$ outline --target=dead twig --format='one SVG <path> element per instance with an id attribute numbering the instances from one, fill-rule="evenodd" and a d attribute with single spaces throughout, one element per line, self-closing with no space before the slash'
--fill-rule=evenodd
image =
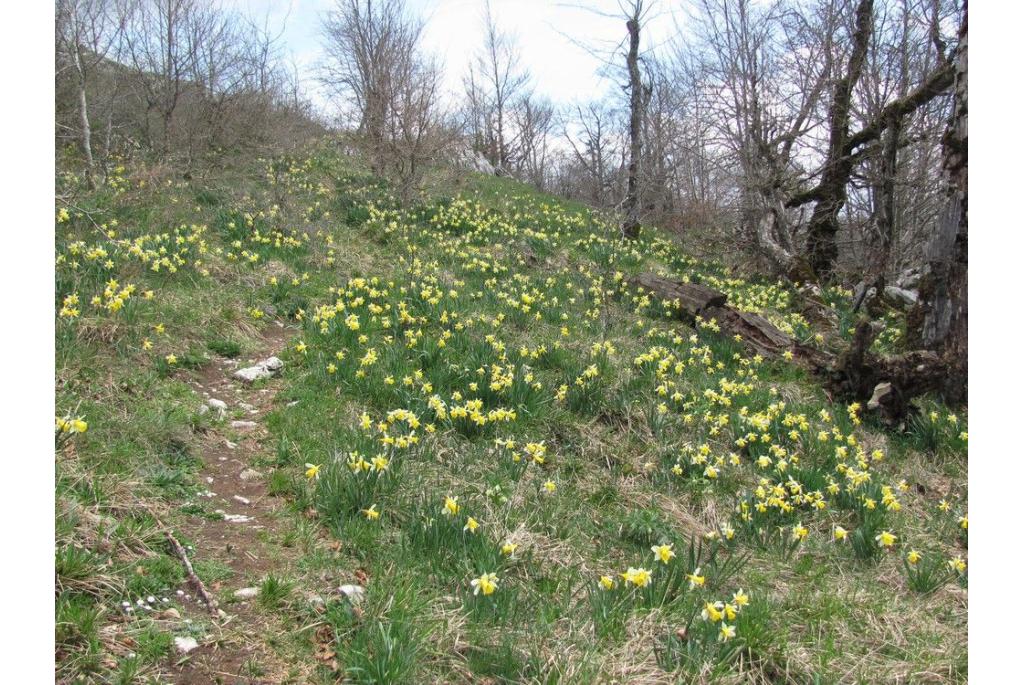
<path id="1" fill-rule="evenodd" d="M 169 529 L 165 529 L 164 533 L 173 550 L 182 563 L 186 571 L 187 579 L 192 586 L 205 603 L 209 612 L 215 617 L 219 617 L 219 612 L 216 600 L 212 597 L 202 581 L 195 572 L 184 548 Z"/>

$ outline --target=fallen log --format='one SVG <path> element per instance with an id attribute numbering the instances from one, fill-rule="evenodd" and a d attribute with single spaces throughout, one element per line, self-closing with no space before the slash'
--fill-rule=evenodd
<path id="1" fill-rule="evenodd" d="M 690 325 L 698 320 L 714 320 L 722 334 L 739 338 L 749 349 L 764 356 L 779 357 L 789 352 L 795 360 L 820 378 L 828 391 L 838 397 L 868 403 L 868 409 L 877 412 L 886 423 L 897 424 L 914 411 L 911 400 L 924 394 L 942 390 L 946 364 L 932 351 L 915 351 L 893 356 L 880 356 L 870 352 L 870 347 L 878 333 L 867 319 L 857 323 L 851 345 L 837 356 L 807 345 L 780 330 L 765 318 L 755 313 L 740 311 L 728 306 L 726 295 L 706 286 L 679 282 L 646 273 L 629 280 L 631 285 L 662 299 L 678 303 L 676 317 Z"/>
<path id="2" fill-rule="evenodd" d="M 629 284 L 643 292 L 651 293 L 664 301 L 670 301 L 676 305 L 677 317 L 685 322 L 692 324 L 698 316 L 703 316 L 708 309 L 727 306 L 727 295 L 705 285 L 670 280 L 650 273 L 643 273 L 629 280 Z"/>

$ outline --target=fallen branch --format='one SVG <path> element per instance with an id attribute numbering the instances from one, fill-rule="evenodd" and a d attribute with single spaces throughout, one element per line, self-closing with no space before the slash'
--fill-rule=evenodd
<path id="1" fill-rule="evenodd" d="M 195 572 L 184 548 L 169 529 L 165 529 L 164 533 L 173 550 L 182 563 L 186 571 L 187 579 L 204 602 L 209 612 L 215 617 L 219 617 L 219 612 L 216 601 L 209 592 L 202 581 Z"/>

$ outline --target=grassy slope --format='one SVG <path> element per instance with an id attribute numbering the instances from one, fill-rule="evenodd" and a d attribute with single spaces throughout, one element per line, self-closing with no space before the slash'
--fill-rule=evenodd
<path id="1" fill-rule="evenodd" d="M 726 291 L 734 305 L 761 312 L 802 338 L 838 346 L 851 322 L 841 292 L 827 292 L 839 323 L 831 330 L 813 330 L 795 311 L 787 288 L 734 278 L 721 266 L 689 259 L 651 229 L 635 247 L 618 243 L 614 226 L 589 211 L 508 181 L 476 176 L 433 189 L 404 209 L 352 164 L 323 148 L 277 167 L 247 160 L 191 184 L 134 169 L 95 195 L 83 197 L 57 228 L 57 306 L 77 292 L 79 317 L 58 317 L 57 413 L 84 417 L 90 426 L 57 453 L 57 657 L 61 678 L 141 680 L 167 671 L 171 634 L 187 634 L 189 625 L 120 615 L 119 602 L 178 587 L 183 574 L 158 537 L 152 513 L 185 526 L 195 511 L 198 432 L 208 423 L 185 379 L 230 342 L 249 350 L 268 319 L 298 319 L 303 331 L 285 358 L 284 388 L 267 423 L 276 453 L 269 487 L 295 512 L 284 543 L 302 551 L 287 587 L 321 590 L 366 577 L 367 599 L 356 609 L 334 595 L 318 609 L 288 590 L 281 624 L 289 636 L 271 644 L 296 681 L 332 682 L 340 671 L 357 681 L 669 682 L 698 680 L 795 682 L 966 681 L 966 576 L 947 572 L 947 559 L 966 555 L 966 533 L 956 522 L 966 507 L 966 422 L 954 425 L 940 406 L 899 436 L 856 421 L 844 405 L 833 406 L 800 370 L 782 360 L 755 359 L 705 325 L 694 331 L 670 320 L 671 307 L 627 291 L 622 276 L 648 269 L 707 282 Z M 751 597 L 734 620 L 737 638 L 719 642 L 720 624 L 700 618 L 706 602 L 729 601 L 740 587 Z M 938 568 L 935 579 L 910 579 L 902 559 L 913 548 Z M 390 460 L 384 473 L 347 467 L 351 453 Z M 620 574 L 632 566 L 655 572 L 648 588 L 630 588 Z M 470 580 L 496 572 L 497 591 L 475 597 Z M 199 575 L 232 583 L 216 565 L 205 566 L 198 551 Z M 656 560 L 650 547 L 667 543 L 677 555 L 666 565 Z M 117 312 L 103 307 L 130 283 L 136 287 Z M 884 529 L 898 536 L 893 549 L 881 551 L 873 538 Z M 528 443 L 544 443 L 543 464 L 531 462 Z M 882 344 L 898 345 L 899 323 L 894 320 Z M 305 480 L 306 462 L 322 465 L 318 480 Z M 441 513 L 448 495 L 459 498 L 455 516 Z M 837 524 L 851 531 L 846 543 L 832 540 Z M 474 534 L 463 530 L 470 515 L 481 525 Z M 371 522 L 361 512 L 372 505 L 382 516 Z M 601 590 L 601 575 L 615 579 L 616 589 Z M 803 542 L 792 543 L 794 527 L 808 530 Z M 686 578 L 700 566 L 703 587 Z M 471 420 L 478 399 L 484 423 Z"/>

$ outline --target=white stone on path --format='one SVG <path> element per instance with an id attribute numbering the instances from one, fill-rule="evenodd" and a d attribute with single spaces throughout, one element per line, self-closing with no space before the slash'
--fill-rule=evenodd
<path id="1" fill-rule="evenodd" d="M 251 599 L 257 596 L 259 591 L 257 587 L 247 587 L 236 590 L 233 595 L 236 599 L 245 600 Z"/>
<path id="2" fill-rule="evenodd" d="M 283 363 L 279 358 L 272 356 L 258 363 L 257 365 L 237 370 L 231 375 L 236 379 L 249 383 L 259 380 L 270 378 L 278 372 L 283 367 Z"/>
<path id="3" fill-rule="evenodd" d="M 257 471 L 251 468 L 247 468 L 242 471 L 239 475 L 240 480 L 245 481 L 252 481 L 259 480 L 262 478 L 261 474 Z"/>
<path id="4" fill-rule="evenodd" d="M 189 637 L 183 637 L 179 636 L 174 638 L 174 643 L 175 647 L 179 653 L 185 654 L 195 649 L 199 646 L 195 638 Z"/>

